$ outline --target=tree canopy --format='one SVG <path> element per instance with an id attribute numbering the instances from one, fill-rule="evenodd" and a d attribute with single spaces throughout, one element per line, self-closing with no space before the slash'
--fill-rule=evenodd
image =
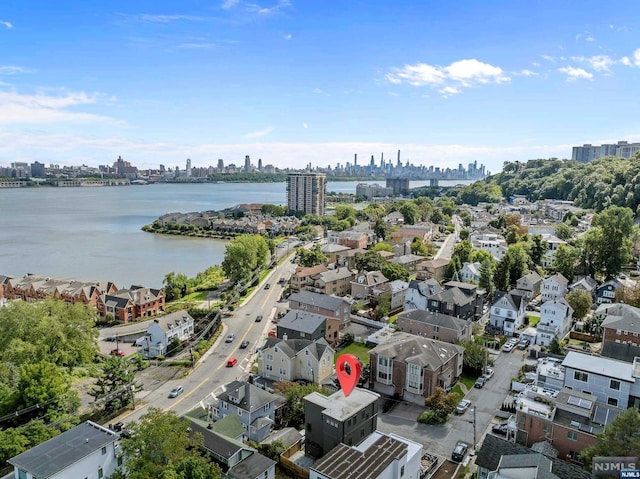
<path id="1" fill-rule="evenodd" d="M 238 236 L 226 245 L 224 259 L 222 263 L 222 267 L 227 277 L 234 281 L 241 281 L 249 278 L 256 272 L 260 270 L 266 265 L 269 255 L 269 247 L 264 237 L 256 234 L 246 234 Z"/>
<path id="2" fill-rule="evenodd" d="M 598 439 L 596 444 L 582 451 L 581 456 L 581 460 L 590 468 L 593 457 L 598 456 L 640 456 L 640 421 L 640 412 L 634 407 L 630 407 L 615 418 L 612 423 L 605 427 L 604 431 L 598 434 Z"/>

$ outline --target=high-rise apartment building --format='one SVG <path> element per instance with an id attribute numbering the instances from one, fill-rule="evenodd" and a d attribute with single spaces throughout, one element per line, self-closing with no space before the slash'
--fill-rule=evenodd
<path id="1" fill-rule="evenodd" d="M 288 210 L 294 212 L 300 212 L 322 216 L 325 214 L 326 198 L 326 175 L 319 173 L 292 173 L 288 175 L 287 190 L 287 198 Z"/>
<path id="2" fill-rule="evenodd" d="M 189 177 L 190 177 L 192 172 L 191 159 L 188 158 L 186 161 L 186 176 Z"/>
<path id="3" fill-rule="evenodd" d="M 582 163 L 587 163 L 595 159 L 610 156 L 614 156 L 622 158 L 631 158 L 636 152 L 640 151 L 640 143 L 629 143 L 626 141 L 618 141 L 617 144 L 607 144 L 597 145 L 585 144 L 582 146 L 577 146 L 572 148 L 572 159 Z"/>

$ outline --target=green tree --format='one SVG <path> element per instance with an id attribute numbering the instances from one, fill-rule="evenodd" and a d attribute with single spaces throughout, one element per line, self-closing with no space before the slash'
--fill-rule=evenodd
<path id="1" fill-rule="evenodd" d="M 335 209 L 335 215 L 338 220 L 347 220 L 355 222 L 356 215 L 356 211 L 353 207 L 345 205 L 337 205 Z"/>
<path id="2" fill-rule="evenodd" d="M 187 294 L 188 279 L 186 274 L 171 272 L 166 274 L 163 280 L 165 299 L 168 301 L 174 301 L 181 298 Z"/>
<path id="3" fill-rule="evenodd" d="M 410 272 L 403 265 L 385 262 L 382 266 L 380 270 L 383 275 L 390 281 L 401 280 L 406 282 L 409 281 L 410 276 Z"/>
<path id="4" fill-rule="evenodd" d="M 563 355 L 564 351 L 562 346 L 556 337 L 554 336 L 551 341 L 548 348 L 550 354 Z"/>
<path id="5" fill-rule="evenodd" d="M 637 408 L 631 407 L 620 414 L 613 420 L 611 424 L 607 425 L 602 433 L 598 433 L 597 443 L 581 452 L 581 461 L 589 467 L 591 466 L 593 457 L 598 456 L 640 456 L 640 420 L 640 413 Z"/>
<path id="6" fill-rule="evenodd" d="M 431 253 L 427 244 L 425 244 L 420 238 L 414 237 L 411 243 L 411 250 L 412 254 L 423 256 L 427 256 Z"/>
<path id="7" fill-rule="evenodd" d="M 494 285 L 496 290 L 501 291 L 507 291 L 511 282 L 510 273 L 510 267 L 509 258 L 505 255 L 498 263 L 495 269 L 493 277 Z"/>
<path id="8" fill-rule="evenodd" d="M 306 267 L 310 267 L 326 263 L 327 257 L 323 254 L 321 250 L 320 245 L 316 244 L 313 248 L 308 249 L 300 247 L 296 251 L 296 261 L 302 266 Z"/>
<path id="9" fill-rule="evenodd" d="M 487 364 L 487 352 L 484 346 L 482 339 L 478 337 L 478 340 L 465 341 L 461 344 L 464 348 L 464 353 L 463 362 L 464 366 L 475 371 L 482 372 Z"/>
<path id="10" fill-rule="evenodd" d="M 388 252 L 393 252 L 393 248 L 390 244 L 383 242 L 378 242 L 380 243 L 376 243 L 372 248 L 371 246 L 371 251 L 379 252 L 383 251 Z"/>
<path id="11" fill-rule="evenodd" d="M 103 410 L 108 414 L 112 414 L 119 411 L 133 402 L 133 390 L 135 375 L 133 369 L 133 365 L 128 364 L 123 358 L 116 356 L 111 356 L 104 361 L 101 374 L 97 378 L 93 388 L 89 393 L 97 401 L 104 402 Z"/>
<path id="12" fill-rule="evenodd" d="M 455 246 L 453 250 L 452 255 L 458 257 L 461 265 L 465 263 L 470 261 L 474 250 L 472 245 L 469 240 L 463 240 Z"/>
<path id="13" fill-rule="evenodd" d="M 548 243 L 544 240 L 540 234 L 535 234 L 531 238 L 529 250 L 529 254 L 532 262 L 535 265 L 540 265 L 543 256 L 548 249 Z"/>
<path id="14" fill-rule="evenodd" d="M 316 384 L 301 385 L 293 382 L 280 382 L 274 384 L 274 387 L 285 395 L 288 414 L 286 416 L 286 422 L 288 426 L 298 428 L 304 424 L 304 397 L 313 392 L 318 392 L 324 395 L 328 395 L 328 391 Z"/>
<path id="15" fill-rule="evenodd" d="M 375 235 L 378 240 L 383 241 L 387 239 L 390 233 L 390 229 L 387 223 L 381 218 L 377 218 L 374 223 L 373 230 Z"/>
<path id="16" fill-rule="evenodd" d="M 285 216 L 287 207 L 283 206 L 270 204 L 263 204 L 261 208 L 262 214 L 277 217 Z"/>
<path id="17" fill-rule="evenodd" d="M 479 286 L 486 291 L 486 298 L 492 298 L 495 290 L 494 283 L 494 278 L 495 262 L 486 258 L 481 264 L 479 282 Z"/>
<path id="18" fill-rule="evenodd" d="M 253 234 L 244 234 L 236 237 L 226 246 L 224 258 L 222 266 L 226 276 L 232 280 L 238 282 L 249 278 L 259 271 L 267 264 L 269 253 L 269 248 L 264 236 Z"/>
<path id="19" fill-rule="evenodd" d="M 570 281 L 572 281 L 575 274 L 576 269 L 579 256 L 578 255 L 578 250 L 572 246 L 561 244 L 556 251 L 554 256 L 554 260 L 551 266 L 551 269 L 563 275 Z"/>
<path id="20" fill-rule="evenodd" d="M 379 295 L 374 299 L 375 305 L 372 312 L 372 318 L 378 321 L 380 321 L 385 317 L 389 315 L 390 311 L 391 298 L 390 293 L 384 293 Z"/>
<path id="21" fill-rule="evenodd" d="M 404 223 L 408 225 L 412 225 L 418 222 L 420 218 L 420 209 L 415 203 L 410 201 L 405 201 L 402 205 L 398 211 L 403 215 Z"/>
<path id="22" fill-rule="evenodd" d="M 465 229 L 460 230 L 459 234 L 459 238 L 464 241 L 464 240 L 468 240 L 470 236 L 470 233 L 468 229 L 467 228 L 463 228 Z"/>
<path id="23" fill-rule="evenodd" d="M 518 233 L 519 229 L 518 226 L 514 225 L 510 225 L 507 230 L 505 237 L 506 242 L 510 245 L 518 242 L 520 238 Z"/>
<path id="24" fill-rule="evenodd" d="M 572 227 L 566 223 L 561 223 L 556 226 L 555 231 L 555 236 L 562 240 L 567 241 L 573 237 L 574 231 Z"/>
<path id="25" fill-rule="evenodd" d="M 592 227 L 585 235 L 585 252 L 589 259 L 588 264 L 589 270 L 604 277 L 614 276 L 621 271 L 623 265 L 630 262 L 632 243 L 630 238 L 633 230 L 633 211 L 627 207 L 610 206 L 594 216 L 592 222 Z"/>
<path id="26" fill-rule="evenodd" d="M 437 387 L 432 395 L 425 399 L 425 406 L 434 410 L 439 410 L 449 414 L 455 410 L 456 406 L 460 399 L 458 395 L 454 393 L 446 393 L 441 387 Z"/>
<path id="27" fill-rule="evenodd" d="M 575 289 L 566 294 L 565 299 L 574 310 L 573 315 L 573 319 L 580 320 L 585 317 L 590 308 L 592 304 L 592 298 L 590 293 L 584 290 L 579 289 Z"/>
<path id="28" fill-rule="evenodd" d="M 128 428 L 131 437 L 121 439 L 122 448 L 127 459 L 125 466 L 128 478 L 133 479 L 162 478 L 166 469 L 172 469 L 180 475 L 173 477 L 189 477 L 198 478 L 211 477 L 199 475 L 190 476 L 184 475 L 188 470 L 193 472 L 192 463 L 187 459 L 200 457 L 199 451 L 203 444 L 202 435 L 190 433 L 189 421 L 179 418 L 173 411 L 163 412 L 156 408 L 152 408 L 137 422 L 131 423 Z M 199 463 L 196 458 L 195 463 Z"/>
<path id="29" fill-rule="evenodd" d="M 388 264 L 380 254 L 371 250 L 364 253 L 357 253 L 355 256 L 355 261 L 354 261 L 357 271 L 381 271 L 384 265 Z"/>

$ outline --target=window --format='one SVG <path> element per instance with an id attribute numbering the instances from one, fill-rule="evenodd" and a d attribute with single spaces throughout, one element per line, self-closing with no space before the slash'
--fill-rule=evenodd
<path id="1" fill-rule="evenodd" d="M 106 455 L 107 451 L 106 445 L 105 447 L 102 447 L 101 452 L 102 455 Z"/>
<path id="2" fill-rule="evenodd" d="M 98 470 L 98 479 L 102 479 L 103 475 L 103 472 L 102 467 L 99 467 Z"/>
<path id="3" fill-rule="evenodd" d="M 239 407 L 237 410 L 237 414 L 238 416 L 242 416 L 242 412 L 243 412 Z"/>
<path id="4" fill-rule="evenodd" d="M 269 371 L 273 371 L 273 366 L 269 364 L 266 364 L 265 367 L 266 370 Z"/>
<path id="5" fill-rule="evenodd" d="M 18 469 L 18 479 L 27 479 L 27 475 L 26 471 L 22 470 L 23 469 Z"/>
<path id="6" fill-rule="evenodd" d="M 404 476 L 405 466 L 403 466 L 405 465 L 401 466 L 400 475 L 402 477 Z"/>
<path id="7" fill-rule="evenodd" d="M 584 372 L 580 371 L 574 371 L 574 380 L 578 381 L 587 382 L 588 382 L 588 374 Z"/>
<path id="8" fill-rule="evenodd" d="M 273 361 L 273 355 L 268 353 L 267 352 L 266 357 L 267 361 Z"/>
<path id="9" fill-rule="evenodd" d="M 572 441 L 576 441 L 578 440 L 578 436 L 577 432 L 573 431 L 569 431 L 568 434 L 568 439 Z"/>
<path id="10" fill-rule="evenodd" d="M 607 402 L 607 404 L 613 406 L 617 407 L 618 405 L 618 398 L 608 397 Z"/>
<path id="11" fill-rule="evenodd" d="M 123 462 L 123 457 L 121 456 L 120 455 L 117 459 L 117 465 L 118 467 L 122 466 Z"/>
<path id="12" fill-rule="evenodd" d="M 620 381 L 611 379 L 613 380 L 610 380 L 610 384 L 609 388 L 613 390 L 620 390 Z"/>
<path id="13" fill-rule="evenodd" d="M 543 432 L 548 433 L 550 429 L 549 425 L 550 424 L 544 423 L 542 425 Z"/>
<path id="14" fill-rule="evenodd" d="M 282 375 L 286 375 L 287 373 L 287 369 L 285 368 L 280 368 L 279 373 Z"/>
<path id="15" fill-rule="evenodd" d="M 438 333 L 439 331 L 439 326 L 434 326 L 433 329 L 435 333 Z"/>

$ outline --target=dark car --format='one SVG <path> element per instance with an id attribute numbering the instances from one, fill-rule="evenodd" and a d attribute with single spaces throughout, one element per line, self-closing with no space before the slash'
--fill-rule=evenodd
<path id="1" fill-rule="evenodd" d="M 505 436 L 507 435 L 507 425 L 508 424 L 505 423 L 501 424 L 497 424 L 492 427 L 492 432 L 495 434 Z"/>
<path id="2" fill-rule="evenodd" d="M 257 315 L 259 316 L 256 316 L 255 322 L 261 322 L 263 318 L 263 316 L 261 315 Z"/>
<path id="3" fill-rule="evenodd" d="M 522 350 L 526 349 L 529 345 L 531 340 L 524 338 L 520 340 L 517 346 L 517 348 Z"/>
<path id="4" fill-rule="evenodd" d="M 483 388 L 486 383 L 486 378 L 483 376 L 479 376 L 475 382 L 474 387 L 477 388 Z"/>
<path id="5" fill-rule="evenodd" d="M 269 288 L 271 287 L 270 283 L 266 283 L 264 287 L 265 290 L 271 289 Z"/>
<path id="6" fill-rule="evenodd" d="M 458 441 L 451 455 L 452 460 L 457 462 L 461 462 L 466 454 L 469 447 L 469 445 L 468 444 L 461 441 Z"/>
<path id="7" fill-rule="evenodd" d="M 242 341 L 240 345 L 240 349 L 246 349 L 249 345 L 250 344 L 249 341 L 245 340 L 246 341 Z"/>

